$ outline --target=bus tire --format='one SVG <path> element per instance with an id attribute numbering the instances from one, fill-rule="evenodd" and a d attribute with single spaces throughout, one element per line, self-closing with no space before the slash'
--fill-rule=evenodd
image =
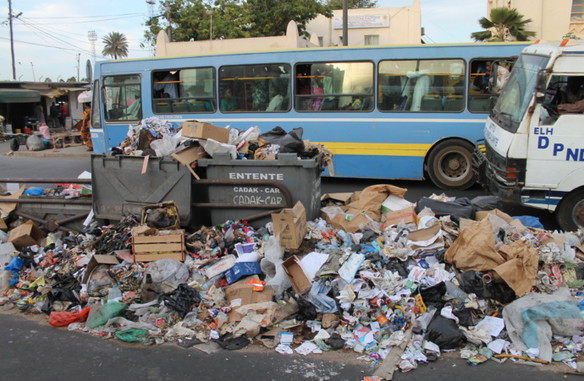
<path id="1" fill-rule="evenodd" d="M 440 188 L 444 190 L 463 190 L 472 186 L 476 181 L 472 166 L 472 153 L 474 148 L 470 143 L 459 140 L 444 141 L 436 145 L 431 151 L 428 157 L 427 168 L 428 175 L 433 183 Z"/>
<path id="2" fill-rule="evenodd" d="M 578 225 L 584 226 L 584 187 L 573 191 L 563 198 L 555 212 L 556 216 L 556 220 L 561 229 L 565 231 L 578 231 Z"/>

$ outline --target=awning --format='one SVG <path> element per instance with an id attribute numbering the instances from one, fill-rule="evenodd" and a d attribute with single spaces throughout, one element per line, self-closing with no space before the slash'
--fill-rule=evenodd
<path id="1" fill-rule="evenodd" d="M 35 90 L 21 89 L 0 89 L 0 103 L 31 103 L 40 102 L 40 92 Z"/>

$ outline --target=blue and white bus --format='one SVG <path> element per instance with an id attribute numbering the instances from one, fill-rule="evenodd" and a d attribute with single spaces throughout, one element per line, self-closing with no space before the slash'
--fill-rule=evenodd
<path id="1" fill-rule="evenodd" d="M 125 139 L 129 126 L 138 124 L 141 119 L 155 116 L 179 125 L 188 119 L 244 130 L 257 125 L 263 133 L 279 126 L 288 131 L 298 127 L 303 127 L 303 138 L 324 146 L 332 152 L 335 176 L 386 179 L 422 179 L 427 176 L 442 189 L 463 189 L 473 185 L 472 159 L 473 143 L 482 137 L 484 123 L 497 97 L 496 90 L 505 79 L 502 75 L 513 63 L 516 57 L 527 44 L 517 43 L 493 43 L 489 44 L 453 44 L 295 49 L 295 50 L 121 60 L 98 62 L 95 67 L 91 132 L 95 153 L 107 153 Z"/>

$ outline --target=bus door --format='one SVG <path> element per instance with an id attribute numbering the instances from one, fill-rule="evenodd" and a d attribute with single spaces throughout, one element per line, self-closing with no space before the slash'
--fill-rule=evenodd
<path id="1" fill-rule="evenodd" d="M 539 188 L 562 191 L 570 191 L 574 187 L 567 184 L 581 182 L 578 178 L 582 176 L 584 156 L 584 73 L 577 75 L 558 74 L 554 73 L 551 77 L 543 99 L 537 107 L 531 122 L 529 133 L 526 172 L 526 186 L 530 188 Z M 584 59 L 578 59 L 583 64 Z"/>
<path id="2" fill-rule="evenodd" d="M 103 137 L 104 145 L 103 152 L 100 152 L 94 147 L 96 153 L 110 152 L 112 147 L 115 147 L 125 140 L 129 126 L 137 124 L 142 119 L 141 78 L 139 74 L 123 74 L 125 75 L 104 76 L 102 80 L 102 104 L 103 120 L 102 124 L 103 128 Z"/>

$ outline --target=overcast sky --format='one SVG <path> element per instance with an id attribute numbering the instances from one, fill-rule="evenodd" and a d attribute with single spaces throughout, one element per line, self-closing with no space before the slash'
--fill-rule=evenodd
<path id="1" fill-rule="evenodd" d="M 145 20 L 152 15 L 157 15 L 157 7 L 152 10 L 144 0 L 51 0 L 47 1 L 29 0 L 11 0 L 13 16 L 21 14 L 13 19 L 13 32 L 16 79 L 24 81 L 42 81 L 48 77 L 54 81 L 76 77 L 84 78 L 87 59 L 91 61 L 94 51 L 98 61 L 104 58 L 101 54 L 103 47 L 102 40 L 105 35 L 113 31 L 122 32 L 129 40 L 129 58 L 147 57 L 152 54 L 151 50 L 139 48 L 143 40 Z M 427 42 L 443 43 L 450 42 L 470 42 L 470 33 L 480 30 L 478 19 L 486 15 L 486 0 L 467 0 L 463 2 L 454 2 L 450 0 L 421 0 L 422 16 L 422 25 L 425 30 Z M 0 80 L 12 80 L 12 71 L 8 17 L 8 1 L 4 0 L 0 6 L 0 43 Z M 412 0 L 378 0 L 378 7 L 391 7 L 408 6 L 412 4 Z M 88 31 L 95 31 L 97 38 L 93 46 L 88 37 Z"/>

